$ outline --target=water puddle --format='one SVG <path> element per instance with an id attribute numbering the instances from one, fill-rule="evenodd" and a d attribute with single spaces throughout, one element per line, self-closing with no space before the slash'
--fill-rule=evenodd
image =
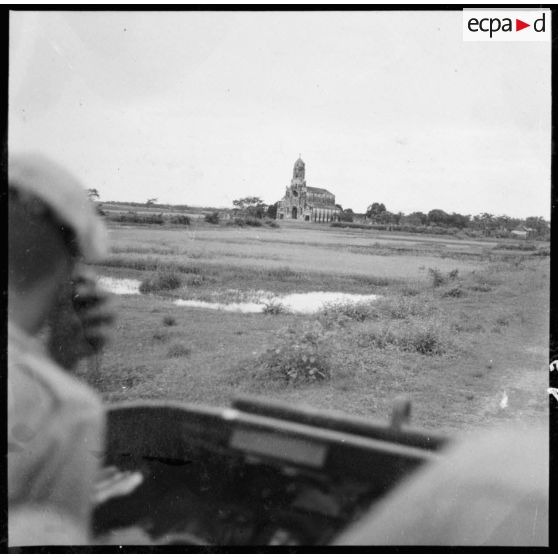
<path id="1" fill-rule="evenodd" d="M 375 301 L 378 295 L 369 295 L 351 294 L 339 292 L 325 292 L 319 291 L 306 293 L 294 293 L 282 296 L 263 297 L 257 300 L 246 302 L 222 303 L 180 299 L 173 302 L 176 305 L 209 309 L 232 312 L 249 313 L 260 313 L 265 311 L 266 307 L 273 306 L 280 306 L 285 313 L 310 314 L 323 310 L 325 306 L 343 304 L 354 305 L 360 303 L 365 303 Z"/>
<path id="2" fill-rule="evenodd" d="M 504 391 L 502 398 L 499 405 L 501 409 L 504 409 L 508 407 L 508 396 L 506 392 Z"/>
<path id="3" fill-rule="evenodd" d="M 324 306 L 331 305 L 353 305 L 375 301 L 378 295 L 369 295 L 351 294 L 339 292 L 329 292 L 317 291 L 319 292 L 299 293 L 293 293 L 276 299 L 272 302 L 277 302 L 283 305 L 287 311 L 294 313 L 314 313 L 323 310 Z"/>
<path id="4" fill-rule="evenodd" d="M 140 294 L 139 287 L 141 282 L 139 280 L 129 279 L 122 279 L 110 277 L 100 277 L 98 281 L 100 287 L 111 293 L 121 295 L 129 295 Z"/>
<path id="5" fill-rule="evenodd" d="M 261 290 L 243 291 L 230 289 L 222 292 L 210 293 L 210 301 L 190 299 L 179 299 L 172 301 L 176 306 L 197 308 L 229 312 L 246 313 L 263 313 L 268 307 L 279 307 L 282 312 L 300 314 L 311 314 L 323 310 L 325 306 L 336 305 L 353 305 L 361 303 L 368 303 L 377 300 L 378 295 L 367 295 L 319 291 L 304 293 L 292 293 L 280 296 L 270 292 Z M 123 279 L 105 276 L 99 278 L 99 285 L 109 292 L 119 295 L 136 295 L 140 294 L 139 288 L 141 281 L 132 279 Z"/>

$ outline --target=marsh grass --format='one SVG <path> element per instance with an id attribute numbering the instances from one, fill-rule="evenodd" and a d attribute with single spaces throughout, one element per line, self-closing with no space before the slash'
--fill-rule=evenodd
<path id="1" fill-rule="evenodd" d="M 367 325 L 366 329 L 360 331 L 357 338 L 358 345 L 362 347 L 374 347 L 378 349 L 385 349 L 389 348 L 409 352 L 414 352 L 429 356 L 436 355 L 444 355 L 455 351 L 456 347 L 446 329 L 437 320 L 417 319 L 413 321 L 385 323 L 375 323 Z"/>

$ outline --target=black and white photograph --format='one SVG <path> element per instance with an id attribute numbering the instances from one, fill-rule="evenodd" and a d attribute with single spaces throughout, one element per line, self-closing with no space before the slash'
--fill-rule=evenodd
<path id="1" fill-rule="evenodd" d="M 549 342 L 552 124 L 551 117 L 552 10 L 543 8 L 337 7 L 69 7 L 46 8 L 9 9 L 8 153 L 7 392 L 8 547 L 15 552 L 54 547 L 116 547 L 120 553 L 147 546 L 155 551 L 234 552 L 358 547 L 367 551 L 428 547 L 543 550 L 549 546 L 549 414 L 558 394 L 548 381 L 558 370 L 558 347 Z"/>

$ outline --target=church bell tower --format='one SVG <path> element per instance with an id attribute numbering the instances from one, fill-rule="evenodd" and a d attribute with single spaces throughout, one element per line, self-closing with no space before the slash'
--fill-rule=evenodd
<path id="1" fill-rule="evenodd" d="M 299 155 L 299 158 L 295 161 L 293 171 L 293 177 L 291 181 L 291 186 L 293 190 L 297 190 L 299 194 L 303 192 L 301 191 L 306 188 L 305 173 L 305 164 Z"/>

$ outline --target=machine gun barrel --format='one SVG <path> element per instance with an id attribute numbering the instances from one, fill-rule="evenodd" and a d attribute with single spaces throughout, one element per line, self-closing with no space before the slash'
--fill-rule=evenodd
<path id="1" fill-rule="evenodd" d="M 233 402 L 232 407 L 242 412 L 263 417 L 273 418 L 305 425 L 317 427 L 332 431 L 371 438 L 376 440 L 402 444 L 406 446 L 429 450 L 440 450 L 450 439 L 441 435 L 410 428 L 401 429 L 397 428 L 391 428 L 385 424 L 335 411 L 323 410 L 301 405 L 294 405 L 266 398 L 257 398 L 253 397 L 239 397 Z"/>

